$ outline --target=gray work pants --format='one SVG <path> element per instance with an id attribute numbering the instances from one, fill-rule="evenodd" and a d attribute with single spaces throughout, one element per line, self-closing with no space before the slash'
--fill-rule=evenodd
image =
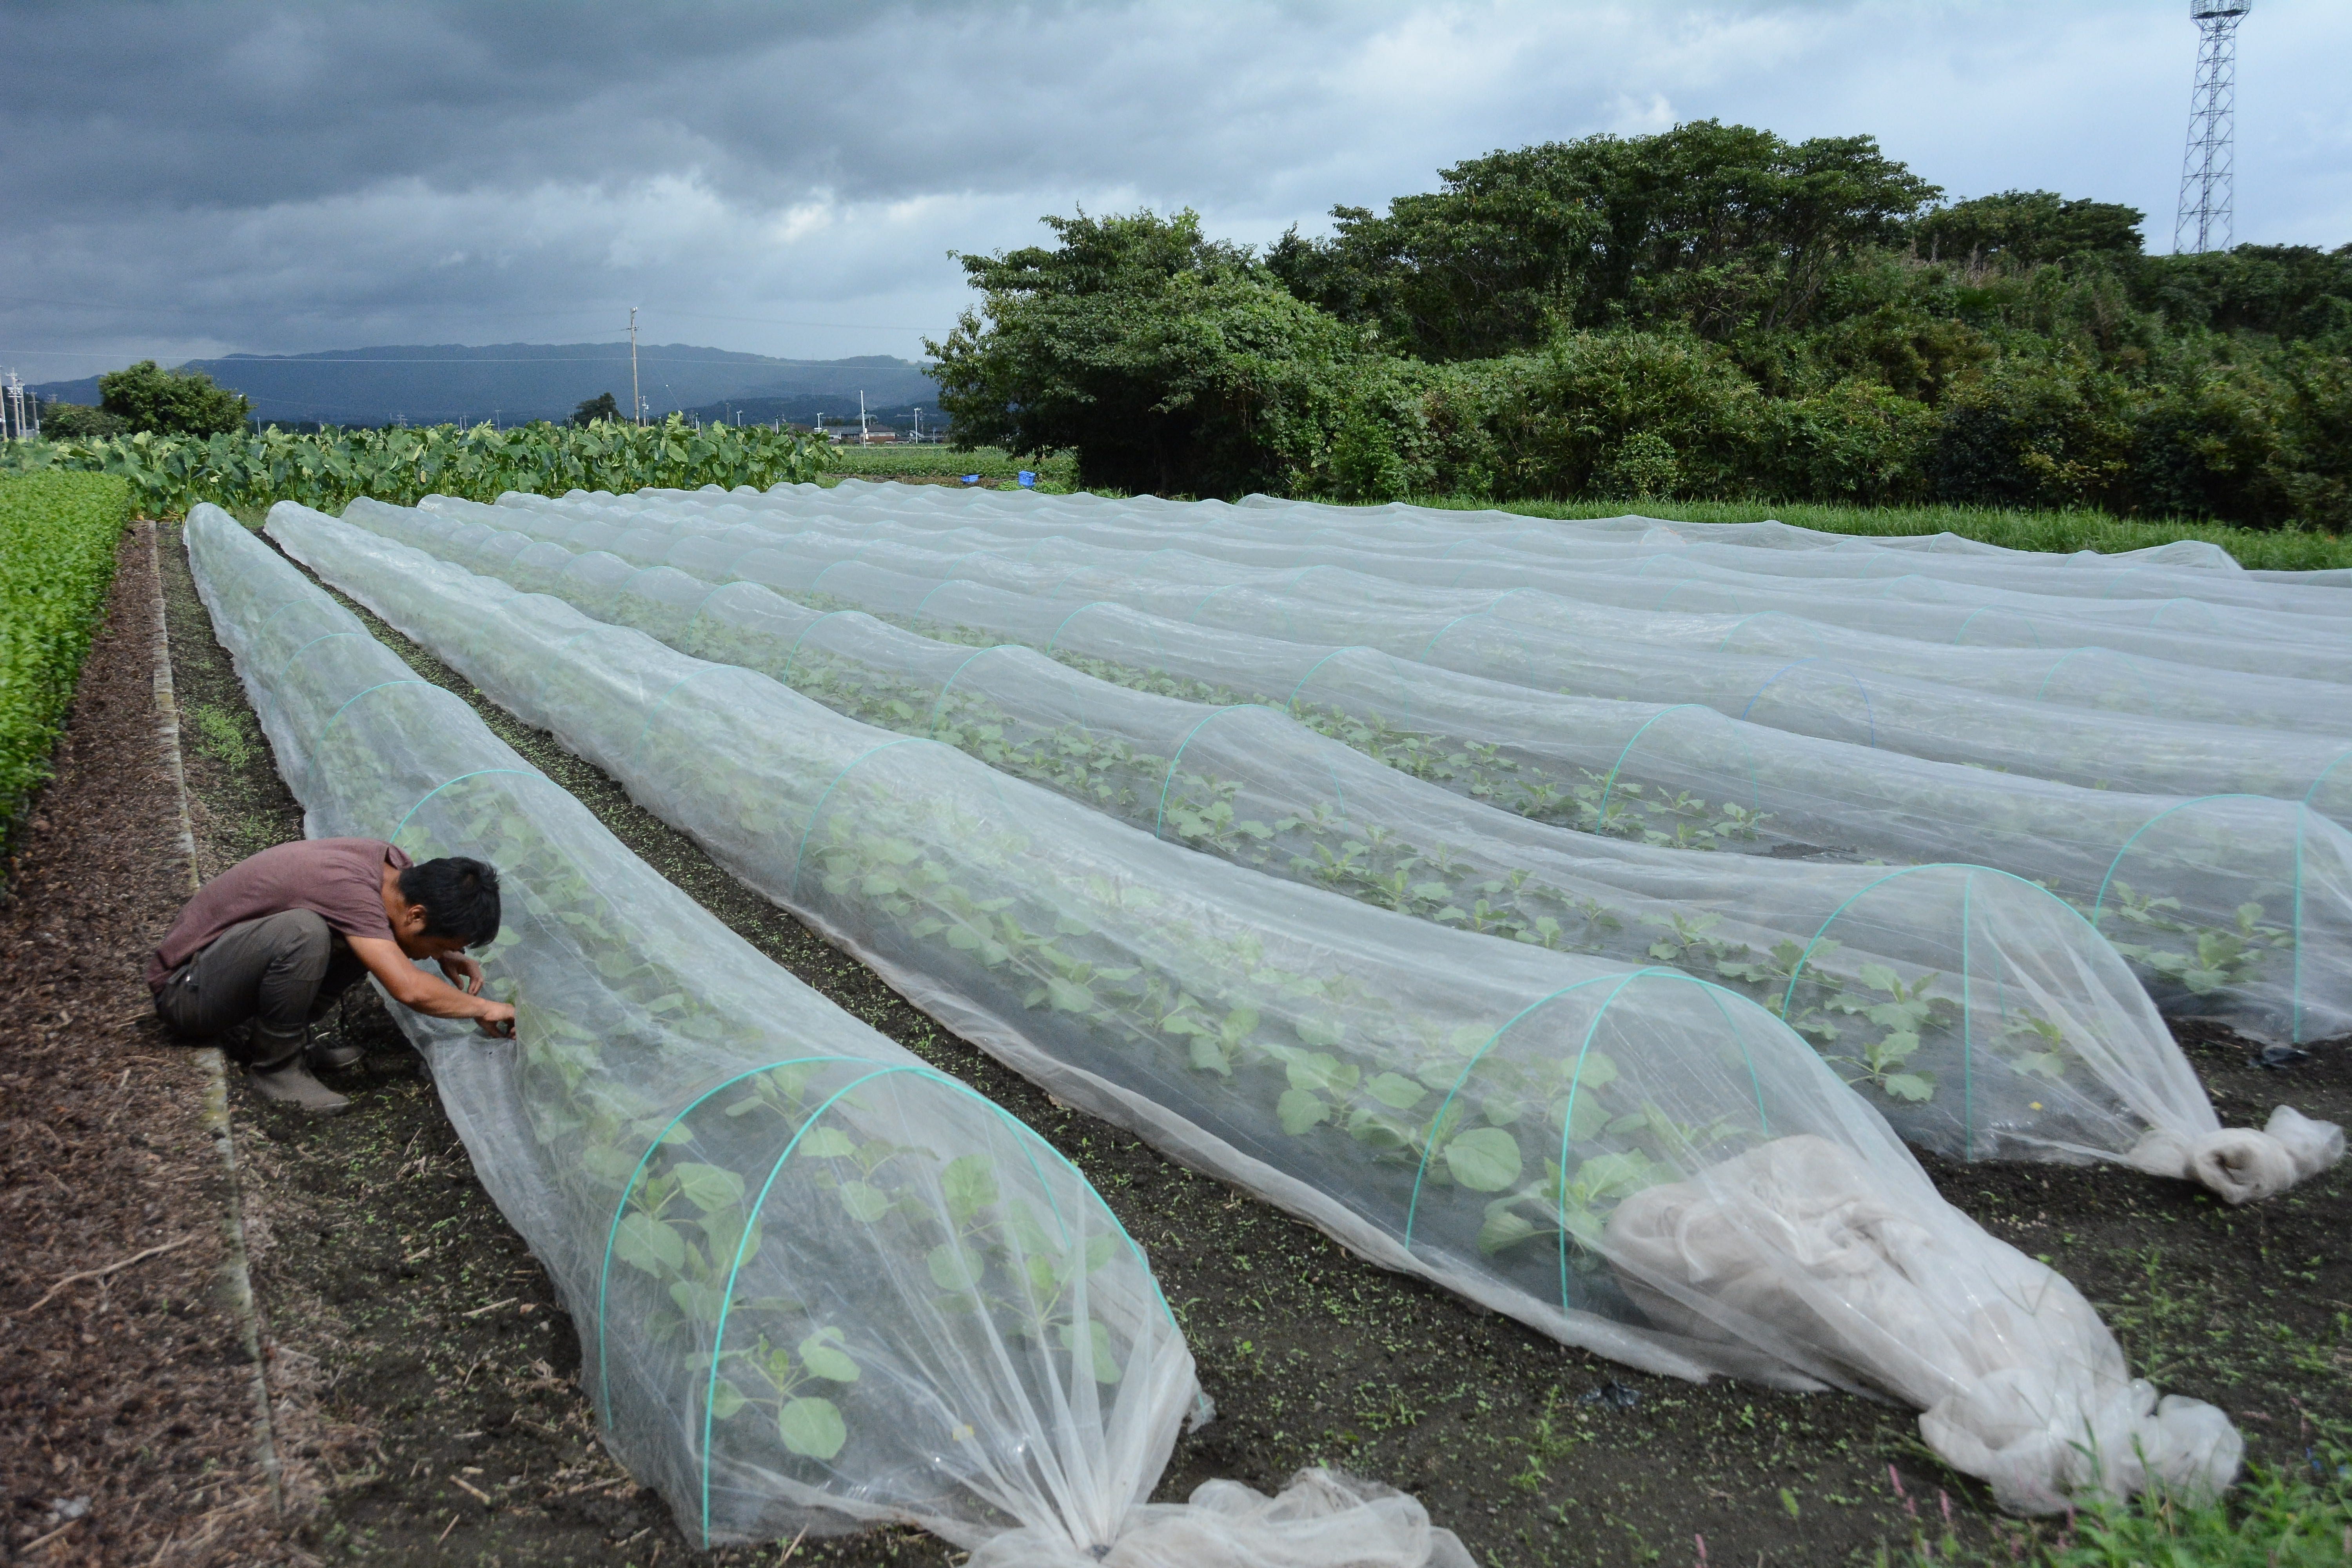
<path id="1" fill-rule="evenodd" d="M 175 1034 L 201 1038 L 217 1036 L 249 1022 L 249 1043 L 230 1052 L 237 1059 L 264 1069 L 284 1065 L 299 1056 L 308 1039 L 308 1026 L 324 1016 L 348 987 L 368 972 L 318 913 L 297 910 L 257 919 L 229 928 L 169 976 L 156 998 L 157 1013 Z"/>

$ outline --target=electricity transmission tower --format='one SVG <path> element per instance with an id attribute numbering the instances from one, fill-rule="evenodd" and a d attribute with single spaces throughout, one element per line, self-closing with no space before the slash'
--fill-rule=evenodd
<path id="1" fill-rule="evenodd" d="M 2190 16 L 2201 31 L 2174 240 L 2175 252 L 2199 252 L 2230 247 L 2233 227 L 2233 136 L 2236 28 L 2252 7 L 2252 0 L 2190 0 Z"/>

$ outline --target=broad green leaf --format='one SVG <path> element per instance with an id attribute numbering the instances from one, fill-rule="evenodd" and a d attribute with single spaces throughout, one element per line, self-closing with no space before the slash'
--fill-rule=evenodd
<path id="1" fill-rule="evenodd" d="M 856 1153 L 856 1144 L 849 1136 L 835 1128 L 821 1126 L 808 1129 L 801 1136 L 796 1151 L 799 1155 L 814 1159 L 838 1158 Z"/>
<path id="2" fill-rule="evenodd" d="M 858 1380 L 861 1371 L 854 1359 L 838 1347 L 845 1335 L 838 1327 L 826 1327 L 803 1339 L 797 1347 L 797 1353 L 811 1373 L 819 1378 L 838 1383 L 851 1383 Z"/>
<path id="3" fill-rule="evenodd" d="M 799 1397 L 785 1403 L 779 1415 L 779 1430 L 782 1442 L 791 1452 L 822 1461 L 833 1460 L 845 1444 L 847 1435 L 845 1422 L 837 1407 L 831 1401 L 817 1397 Z"/>
<path id="4" fill-rule="evenodd" d="M 670 1172 L 680 1194 L 706 1214 L 740 1205 L 746 1194 L 741 1176 L 722 1167 L 695 1163 L 681 1163 Z"/>
<path id="5" fill-rule="evenodd" d="M 851 1180 L 841 1184 L 836 1193 L 845 1209 L 855 1220 L 869 1225 L 879 1220 L 890 1208 L 890 1200 L 881 1191 L 862 1180 Z"/>
<path id="6" fill-rule="evenodd" d="M 718 1420 L 726 1420 L 739 1412 L 748 1401 L 741 1392 L 730 1382 L 723 1378 L 718 1381 L 710 1397 L 709 1409 L 711 1415 Z"/>
<path id="7" fill-rule="evenodd" d="M 983 1267 L 982 1261 L 975 1253 L 951 1243 L 932 1247 L 926 1256 L 927 1269 L 935 1284 L 941 1291 L 952 1294 L 968 1292 L 975 1288 Z"/>
<path id="8" fill-rule="evenodd" d="M 724 1303 L 724 1293 L 719 1289 L 688 1279 L 672 1281 L 668 1292 L 674 1303 L 689 1318 L 704 1323 L 716 1323 Z"/>
<path id="9" fill-rule="evenodd" d="M 1489 1205 L 1476 1244 L 1482 1254 L 1492 1255 L 1525 1240 L 1536 1234 L 1536 1226 L 1514 1212 L 1505 1204 Z"/>
<path id="10" fill-rule="evenodd" d="M 1399 1110 L 1410 1110 L 1425 1097 L 1426 1090 L 1412 1079 L 1393 1072 L 1383 1072 L 1374 1077 L 1366 1086 L 1367 1092 L 1381 1103 Z"/>
<path id="11" fill-rule="evenodd" d="M 1277 1117 L 1285 1131 L 1293 1135 L 1301 1135 L 1328 1118 L 1330 1109 L 1328 1102 L 1313 1092 L 1297 1089 L 1290 1089 L 1284 1091 L 1277 1103 Z"/>
<path id="12" fill-rule="evenodd" d="M 960 1223 L 999 1200 L 1000 1191 L 991 1158 L 983 1155 L 972 1154 L 959 1157 L 945 1167 L 940 1177 L 942 1192 L 951 1215 Z"/>
<path id="13" fill-rule="evenodd" d="M 671 1226 L 641 1211 L 634 1211 L 624 1216 L 614 1235 L 614 1254 L 625 1262 L 642 1270 L 656 1273 L 676 1270 L 684 1265 L 685 1239 Z"/>
<path id="14" fill-rule="evenodd" d="M 1473 1191 L 1497 1192 L 1507 1189 L 1517 1179 L 1522 1165 L 1517 1143 L 1510 1133 L 1492 1127 L 1475 1130 L 1459 1135 L 1445 1145 L 1444 1155 L 1449 1172 L 1459 1184 Z"/>
<path id="15" fill-rule="evenodd" d="M 1906 1100 L 1923 1102 L 1931 1099 L 1935 1091 L 1934 1080 L 1927 1076 L 1910 1073 L 1895 1073 L 1885 1077 L 1883 1086 L 1887 1095 Z"/>

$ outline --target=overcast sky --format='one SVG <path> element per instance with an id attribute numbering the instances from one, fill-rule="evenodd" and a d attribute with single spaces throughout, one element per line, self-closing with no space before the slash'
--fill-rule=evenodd
<path id="1" fill-rule="evenodd" d="M 0 14 L 0 363 L 36 381 L 86 374 L 132 360 L 396 343 L 611 341 L 636 304 L 645 338 L 803 357 L 919 353 L 968 300 L 950 252 L 1031 243 L 1041 214 L 1195 206 L 1213 234 L 1263 244 L 1294 223 L 1320 233 L 1329 208 L 1433 187 L 1438 167 L 1497 148 L 1717 116 L 1799 137 L 1866 132 L 1954 196 L 2041 187 L 2143 207 L 2153 248 L 2168 249 L 2197 38 L 2185 0 L 1652 0 L 1639 4 L 1203 3 L 1125 4 L 9 4 Z M 2342 0 L 2263 0 L 2240 34 L 2238 238 L 2336 246 L 2352 238 L 2352 5 Z"/>

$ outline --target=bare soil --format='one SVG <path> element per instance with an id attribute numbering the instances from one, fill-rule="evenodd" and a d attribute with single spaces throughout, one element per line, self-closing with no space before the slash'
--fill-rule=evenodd
<path id="1" fill-rule="evenodd" d="M 467 683 L 370 618 L 370 626 L 425 677 L 449 687 L 665 874 L 814 987 L 1029 1121 L 1080 1166 L 1145 1247 L 1183 1322 L 1220 1418 L 1181 1443 L 1160 1495 L 1178 1498 L 1213 1475 L 1275 1488 L 1301 1464 L 1333 1463 L 1412 1490 L 1495 1568 L 1555 1563 L 1869 1562 L 1882 1549 L 1945 1539 L 1997 1552 L 2064 1527 L 2007 1521 L 1921 1447 L 1909 1413 L 1847 1395 L 1783 1395 L 1725 1381 L 1696 1387 L 1615 1367 L 1352 1258 L 1316 1233 L 1045 1097 L 915 1010 L 865 969 L 735 882 L 596 771 L 486 703 Z M 235 1104 L 252 1252 L 289 1498 L 285 1550 L 318 1559 L 526 1564 L 781 1561 L 778 1547 L 706 1555 L 690 1551 L 656 1497 L 634 1486 L 601 1450 L 576 1384 L 577 1337 L 526 1247 L 488 1202 L 418 1066 L 371 992 L 343 1024 L 373 1054 L 337 1085 L 359 1100 L 352 1114 L 320 1122 L 241 1098 Z M 2236 1212 L 2197 1192 L 2111 1169 L 1935 1166 L 1939 1186 L 1997 1235 L 2058 1265 L 2103 1307 L 2138 1368 L 2167 1388 L 2222 1403 L 2263 1463 L 2302 1465 L 2320 1423 L 2352 1424 L 2352 1181 L 2343 1170 L 2272 1204 Z M 207 872 L 299 831 L 299 821 L 168 536 L 165 572 L 199 847 Z M 2277 1100 L 2336 1121 L 2352 1114 L 2352 1053 L 2339 1044 L 2279 1073 L 2252 1066 L 2244 1042 L 2194 1029 L 2183 1040 L 2229 1121 L 2258 1121 Z M 793 1563 L 949 1563 L 956 1555 L 929 1537 L 893 1531 L 799 1546 Z M 104 816 L 130 771 L 98 767 L 58 781 L 79 821 Z M 125 1195 L 78 1187 L 88 1225 L 122 1225 Z M 92 969 L 129 959 L 84 953 Z"/>

